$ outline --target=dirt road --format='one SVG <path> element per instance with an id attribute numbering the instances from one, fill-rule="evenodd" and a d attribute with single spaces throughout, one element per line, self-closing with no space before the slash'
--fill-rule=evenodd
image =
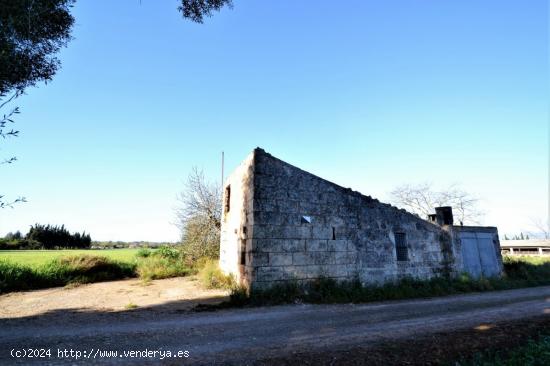
<path id="1" fill-rule="evenodd" d="M 104 312 L 125 310 L 130 307 L 145 308 L 154 307 L 158 312 L 162 306 L 162 311 L 168 311 L 190 309 L 199 303 L 208 302 L 219 302 L 227 299 L 228 291 L 220 290 L 207 290 L 200 285 L 195 277 L 179 277 L 146 282 L 135 279 L 94 283 L 72 287 L 62 287 L 31 291 L 9 293 L 0 296 L 0 318 L 15 318 L 36 316 L 51 312 L 68 313 L 78 311 L 92 311 Z"/>
<path id="2" fill-rule="evenodd" d="M 9 355 L 12 350 L 43 348 L 52 350 L 51 356 L 37 360 L 42 364 L 74 363 L 129 364 L 209 364 L 220 363 L 240 365 L 262 360 L 300 353 L 321 352 L 329 357 L 333 350 L 377 343 L 381 341 L 407 339 L 438 332 L 448 332 L 459 329 L 476 328 L 481 332 L 495 322 L 514 319 L 526 319 L 550 313 L 550 287 L 535 288 L 417 300 L 376 303 L 360 305 L 297 305 L 231 310 L 203 313 L 156 312 L 154 308 L 119 313 L 97 312 L 50 313 L 43 316 L 0 320 L 0 364 L 29 363 L 29 359 L 13 358 Z M 121 353 L 131 351 L 158 351 L 150 358 L 135 358 Z M 78 359 L 60 356 L 58 350 L 81 352 Z M 101 351 L 114 350 L 119 352 L 115 358 L 100 357 Z M 170 351 L 174 357 L 161 359 L 163 355 L 159 351 Z"/>

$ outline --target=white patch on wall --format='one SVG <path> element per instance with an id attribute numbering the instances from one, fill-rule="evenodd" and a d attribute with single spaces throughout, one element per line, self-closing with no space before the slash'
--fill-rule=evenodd
<path id="1" fill-rule="evenodd" d="M 312 222 L 312 218 L 309 216 L 303 216 L 301 217 L 301 221 L 302 223 L 306 223 L 310 224 Z"/>

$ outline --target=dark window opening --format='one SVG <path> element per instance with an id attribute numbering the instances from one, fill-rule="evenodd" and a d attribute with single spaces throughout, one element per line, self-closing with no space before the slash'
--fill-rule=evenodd
<path id="1" fill-rule="evenodd" d="M 407 261 L 408 259 L 408 250 L 406 242 L 406 237 L 405 233 L 395 233 L 395 241 L 396 249 L 397 261 Z"/>
<path id="2" fill-rule="evenodd" d="M 240 264 L 242 265 L 246 265 L 246 251 L 242 250 L 244 251 L 241 251 L 240 260 Z"/>
<path id="3" fill-rule="evenodd" d="M 227 213 L 230 211 L 230 200 L 231 190 L 230 185 L 228 185 L 225 190 L 225 199 L 224 212 Z"/>
<path id="4" fill-rule="evenodd" d="M 336 236 L 335 227 L 332 227 L 332 240 L 336 240 Z"/>

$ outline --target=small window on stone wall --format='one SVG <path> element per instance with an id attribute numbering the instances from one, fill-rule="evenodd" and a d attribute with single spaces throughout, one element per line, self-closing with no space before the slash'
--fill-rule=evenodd
<path id="1" fill-rule="evenodd" d="M 230 201 L 231 189 L 230 185 L 228 185 L 225 190 L 225 197 L 224 208 L 224 212 L 227 213 L 230 211 Z"/>
<path id="2" fill-rule="evenodd" d="M 407 261 L 408 259 L 408 250 L 406 242 L 406 237 L 405 233 L 395 233 L 395 241 L 396 249 L 397 261 Z"/>

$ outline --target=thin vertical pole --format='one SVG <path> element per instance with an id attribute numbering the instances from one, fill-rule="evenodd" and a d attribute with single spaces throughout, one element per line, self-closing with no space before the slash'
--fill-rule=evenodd
<path id="1" fill-rule="evenodd" d="M 221 186 L 223 189 L 224 181 L 224 153 L 222 150 L 221 170 Z"/>

